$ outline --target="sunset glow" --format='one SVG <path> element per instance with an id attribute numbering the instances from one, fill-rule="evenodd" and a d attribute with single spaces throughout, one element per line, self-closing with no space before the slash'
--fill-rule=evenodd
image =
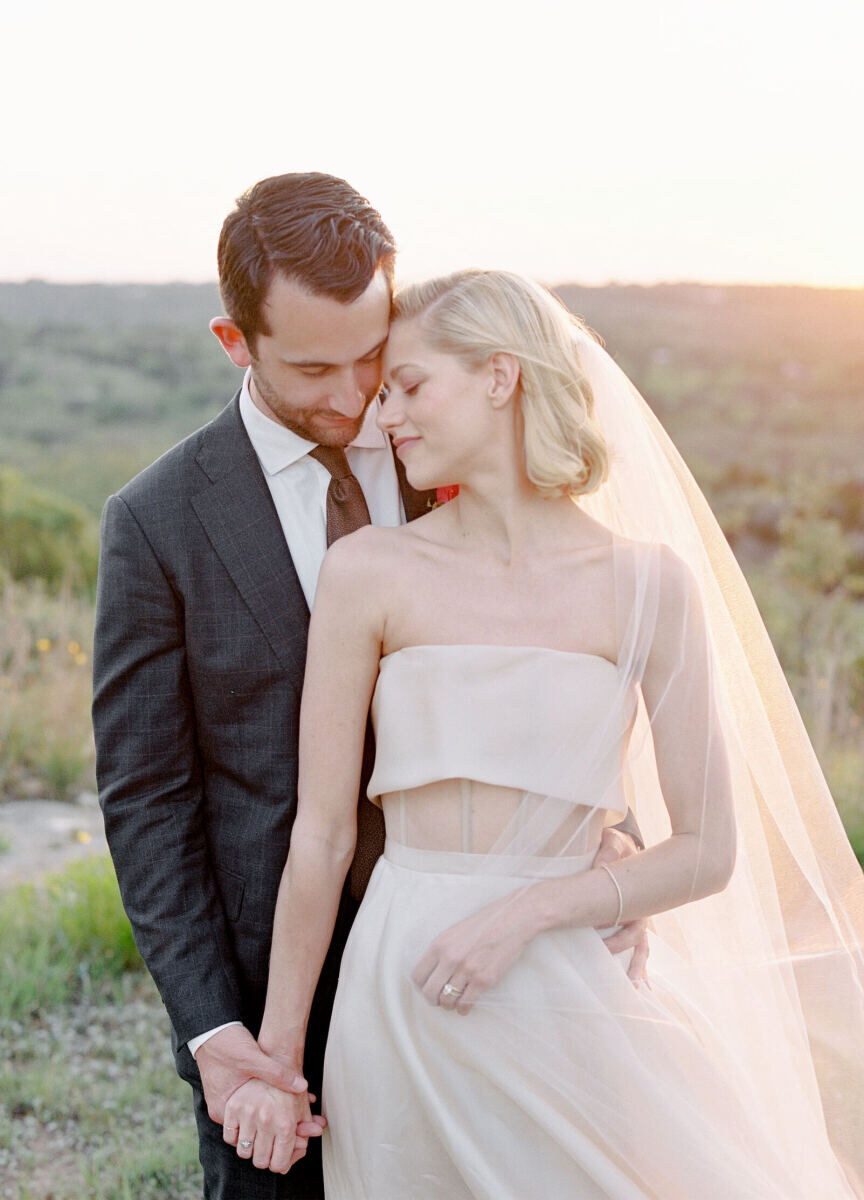
<path id="1" fill-rule="evenodd" d="M 156 1 L 130 10 L 94 0 L 71 6 L 50 0 L 7 17 L 3 199 L 5 222 L 0 278 L 66 280 L 203 280 L 215 278 L 215 245 L 221 221 L 238 194 L 261 177 L 289 170 L 326 170 L 346 177 L 381 209 L 402 247 L 401 274 L 413 278 L 469 264 L 517 268 L 550 282 L 701 280 L 864 286 L 864 162 L 860 149 L 860 119 L 864 109 L 864 7 L 828 0 L 815 11 L 776 0 L 555 2 L 516 6 L 449 0 L 424 8 L 383 0 L 364 5 L 305 6 Z"/>

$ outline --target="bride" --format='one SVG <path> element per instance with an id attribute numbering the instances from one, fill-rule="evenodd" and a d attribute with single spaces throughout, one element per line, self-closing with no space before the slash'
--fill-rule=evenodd
<path id="1" fill-rule="evenodd" d="M 509 273 L 468 271 L 408 289 L 396 298 L 386 364 L 387 394 L 379 418 L 416 489 L 459 483 L 458 497 L 401 529 L 366 528 L 336 543 L 324 562 L 311 627 L 301 726 L 300 805 L 279 897 L 261 1046 L 300 1067 L 307 1015 L 355 844 L 357 792 L 369 704 L 378 747 L 368 795 L 382 805 L 388 836 L 346 948 L 326 1051 L 324 1161 L 327 1200 L 421 1200 L 637 1197 L 671 1200 L 864 1196 L 861 1149 L 862 965 L 860 875 L 746 586 L 699 491 L 646 405 L 589 333 L 542 289 Z M 628 955 L 609 955 L 602 942 L 624 921 L 652 917 L 650 982 L 628 979 Z M 613 865 L 591 867 L 604 826 L 619 822 L 631 807 L 647 849 Z M 239 1144 L 274 1137 L 261 1107 L 230 1102 L 225 1121 Z"/>

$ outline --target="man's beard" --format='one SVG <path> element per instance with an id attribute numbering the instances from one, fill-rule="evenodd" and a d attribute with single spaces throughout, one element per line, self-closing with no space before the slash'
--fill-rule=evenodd
<path id="1" fill-rule="evenodd" d="M 343 448 L 353 442 L 359 433 L 369 406 L 378 392 L 366 397 L 363 410 L 357 417 L 343 423 L 340 419 L 333 423 L 332 418 L 339 418 L 339 414 L 319 408 L 293 408 L 284 404 L 265 376 L 256 371 L 253 363 L 252 374 L 252 387 L 275 420 L 302 438 L 326 446 Z"/>

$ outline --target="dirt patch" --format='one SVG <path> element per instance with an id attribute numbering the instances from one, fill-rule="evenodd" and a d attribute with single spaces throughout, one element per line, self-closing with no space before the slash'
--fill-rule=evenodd
<path id="1" fill-rule="evenodd" d="M 93 854 L 107 852 L 102 815 L 95 796 L 85 792 L 75 804 L 43 799 L 15 800 L 0 804 L 0 893 L 15 885 L 61 870 L 70 862 Z"/>

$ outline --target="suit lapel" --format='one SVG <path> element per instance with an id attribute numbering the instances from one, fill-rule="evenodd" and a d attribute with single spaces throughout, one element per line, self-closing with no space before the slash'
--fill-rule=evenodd
<path id="1" fill-rule="evenodd" d="M 192 496 L 192 505 L 214 549 L 281 663 L 300 686 L 305 658 L 309 611 L 265 478 L 241 418 L 238 395 L 205 430 L 196 460 L 210 484 Z M 435 501 L 435 492 L 417 491 L 408 483 L 402 462 L 395 454 L 393 458 L 406 518 L 410 521 L 424 514 Z"/>
<path id="2" fill-rule="evenodd" d="M 271 646 L 299 690 L 305 658 L 309 611 L 265 478 L 239 414 L 238 396 L 206 429 L 196 461 L 210 481 L 210 485 L 192 497 L 192 505 L 214 549 Z"/>
<path id="3" fill-rule="evenodd" d="M 395 466 L 400 492 L 407 521 L 413 520 L 427 512 L 432 506 L 436 498 L 436 491 L 415 491 L 408 482 L 404 465 L 398 455 L 393 452 L 393 461 Z"/>

